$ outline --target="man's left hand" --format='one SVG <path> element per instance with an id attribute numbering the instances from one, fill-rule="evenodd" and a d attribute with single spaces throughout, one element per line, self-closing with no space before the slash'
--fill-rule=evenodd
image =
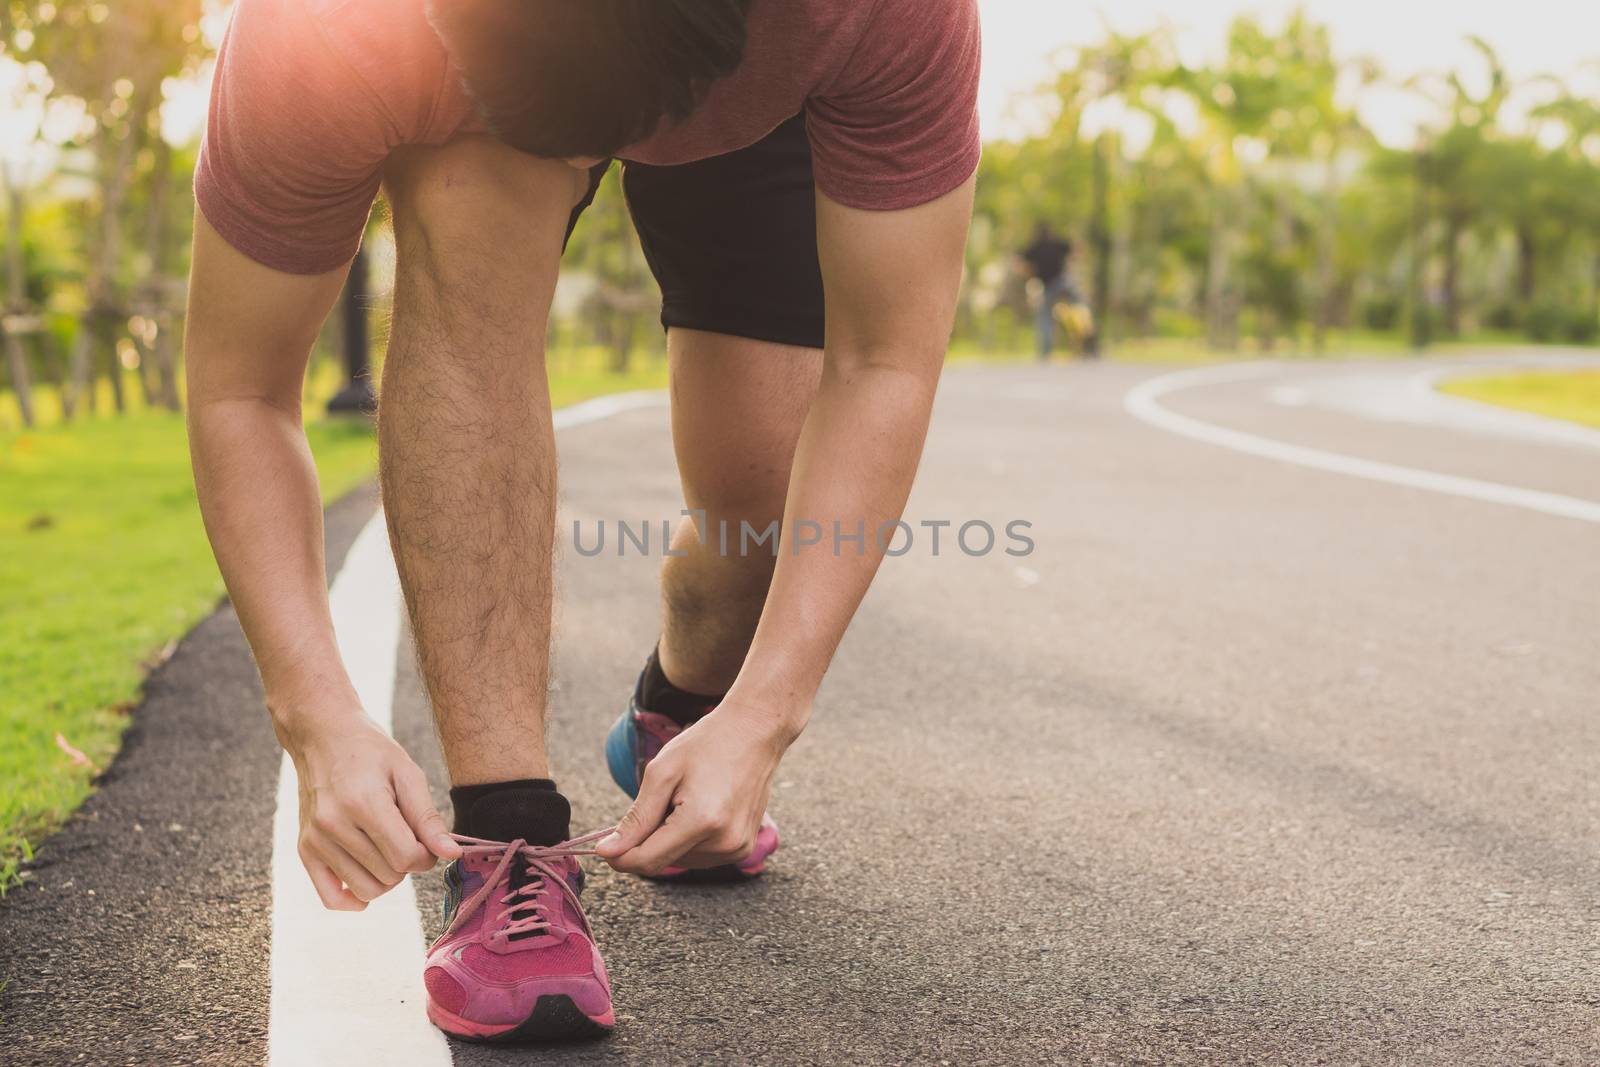
<path id="1" fill-rule="evenodd" d="M 653 877 L 668 868 L 698 869 L 736 863 L 750 856 L 768 803 L 773 776 L 794 735 L 771 710 L 726 702 L 668 743 L 647 765 L 637 800 L 620 821 L 617 831 L 596 846 L 597 854 L 618 871 Z"/>

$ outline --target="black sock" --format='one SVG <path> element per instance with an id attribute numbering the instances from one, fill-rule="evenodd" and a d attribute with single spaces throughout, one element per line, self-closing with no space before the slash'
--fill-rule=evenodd
<path id="1" fill-rule="evenodd" d="M 535 846 L 552 846 L 570 839 L 570 804 L 549 779 L 529 779 L 456 787 L 450 789 L 455 833 L 495 841 L 512 841 L 520 838 Z"/>
<path id="2" fill-rule="evenodd" d="M 661 668 L 658 650 L 652 652 L 638 683 L 635 699 L 641 709 L 665 716 L 681 726 L 689 726 L 713 709 L 723 698 L 724 694 L 710 695 L 692 693 L 678 688 L 669 681 Z"/>

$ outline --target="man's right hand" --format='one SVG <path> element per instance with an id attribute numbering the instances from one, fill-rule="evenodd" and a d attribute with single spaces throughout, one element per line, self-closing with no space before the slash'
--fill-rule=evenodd
<path id="1" fill-rule="evenodd" d="M 299 782 L 299 855 L 324 905 L 331 910 L 361 911 L 368 903 L 400 883 L 405 874 L 429 871 L 437 859 L 457 859 L 462 853 L 433 805 L 425 776 L 400 745 L 364 715 L 323 716 L 300 732 L 279 727 L 279 737 L 295 763 Z"/>
<path id="2" fill-rule="evenodd" d="M 325 906 L 358 912 L 409 873 L 429 870 L 436 856 L 452 860 L 462 854 L 433 805 L 424 775 L 399 745 L 362 713 L 341 661 L 328 604 L 321 497 L 301 418 L 302 382 L 311 347 L 342 286 L 346 268 L 312 276 L 290 275 L 262 266 L 232 248 L 197 212 L 185 345 L 190 438 L 199 500 L 213 548 L 261 674 L 278 737 L 294 761 L 299 776 L 299 854 Z M 344 694 L 308 702 L 303 694 Z"/>

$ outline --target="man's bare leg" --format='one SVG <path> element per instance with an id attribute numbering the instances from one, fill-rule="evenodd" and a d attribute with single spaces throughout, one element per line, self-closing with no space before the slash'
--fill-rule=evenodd
<path id="1" fill-rule="evenodd" d="M 379 428 L 382 488 L 390 534 L 408 606 L 422 674 L 430 695 L 451 780 L 457 786 L 548 776 L 544 722 L 549 653 L 556 466 L 543 344 L 566 222 L 583 186 L 582 174 L 563 164 L 537 161 L 485 139 L 398 156 L 385 178 L 395 217 L 398 258 L 393 325 L 384 371 Z"/>
<path id="2" fill-rule="evenodd" d="M 724 694 L 739 672 L 759 620 L 775 566 L 771 542 L 740 553 L 741 522 L 761 532 L 782 519 L 796 443 L 820 379 L 822 352 L 721 335 L 674 329 L 669 336 L 674 441 L 687 508 L 705 510 L 704 544 L 693 518 L 679 524 L 672 547 L 685 555 L 666 559 L 662 575 L 663 628 L 659 652 L 662 671 L 673 685 L 690 693 Z M 728 523 L 728 551 L 721 551 L 720 522 Z"/>

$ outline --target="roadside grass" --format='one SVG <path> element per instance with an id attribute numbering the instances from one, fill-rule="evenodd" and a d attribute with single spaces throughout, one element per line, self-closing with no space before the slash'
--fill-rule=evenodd
<path id="1" fill-rule="evenodd" d="M 182 416 L 132 406 L 126 416 L 85 418 L 26 431 L 9 429 L 0 410 L 0 896 L 15 883 L 45 836 L 60 826 L 92 790 L 94 775 L 113 760 L 145 675 L 173 644 L 216 607 L 224 591 L 202 528 L 192 482 Z M 559 406 L 608 393 L 654 388 L 666 383 L 665 359 L 637 357 L 628 373 L 613 374 L 600 350 L 581 349 L 551 357 L 551 392 Z M 317 420 L 307 426 L 326 500 L 335 499 L 373 477 L 377 448 L 368 422 Z M 313 376 L 309 411 L 316 410 L 337 384 L 337 370 Z M 48 390 L 39 390 L 37 408 L 53 415 L 60 407 Z"/>
<path id="2" fill-rule="evenodd" d="M 607 352 L 596 345 L 553 351 L 547 358 L 552 406 L 556 408 L 566 407 L 602 395 L 643 390 L 665 389 L 668 384 L 668 363 L 663 353 L 636 354 L 625 373 L 620 374 L 611 369 Z"/>
<path id="3" fill-rule="evenodd" d="M 1501 375 L 1453 379 L 1440 383 L 1439 388 L 1446 393 L 1526 412 L 1561 419 L 1600 429 L 1600 369 L 1563 371 L 1538 371 Z"/>
<path id="4" fill-rule="evenodd" d="M 15 874 L 18 860 L 83 801 L 96 769 L 106 767 L 114 756 L 143 676 L 168 645 L 213 610 L 223 590 L 198 519 L 181 416 L 146 411 L 116 419 L 84 420 L 0 438 L 0 723 L 0 878 Z M 376 453 L 370 428 L 360 422 L 319 422 L 308 427 L 325 492 L 331 500 L 369 477 Z"/>

